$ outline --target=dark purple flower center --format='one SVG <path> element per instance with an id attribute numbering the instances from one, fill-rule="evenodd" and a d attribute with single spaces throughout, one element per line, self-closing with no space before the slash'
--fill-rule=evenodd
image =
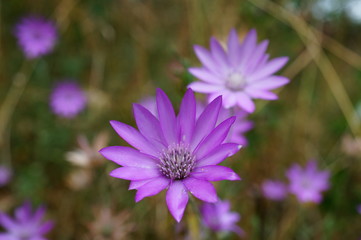
<path id="1" fill-rule="evenodd" d="M 226 82 L 225 84 L 227 88 L 234 91 L 238 91 L 244 88 L 245 84 L 246 84 L 246 80 L 242 74 L 238 72 L 231 72 L 233 73 L 229 74 L 226 80 Z"/>
<path id="2" fill-rule="evenodd" d="M 195 166 L 195 158 L 188 148 L 182 144 L 170 145 L 162 154 L 161 153 L 159 168 L 162 174 L 166 177 L 173 180 L 181 180 L 189 176 L 189 175 Z"/>

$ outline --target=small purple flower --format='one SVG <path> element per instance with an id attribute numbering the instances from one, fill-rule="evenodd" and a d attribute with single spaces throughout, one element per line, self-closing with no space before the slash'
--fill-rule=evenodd
<path id="1" fill-rule="evenodd" d="M 210 101 L 221 94 L 223 97 L 223 104 L 225 108 L 238 106 L 247 112 L 252 113 L 255 109 L 255 105 L 252 99 L 259 98 L 257 99 L 273 100 L 277 99 L 277 95 L 269 91 L 289 83 L 289 80 L 285 77 L 273 75 L 285 65 L 288 60 L 288 57 L 281 57 L 269 60 L 269 55 L 265 53 L 268 43 L 266 40 L 257 45 L 257 34 L 255 30 L 251 30 L 244 39 L 243 43 L 239 43 L 236 31 L 234 29 L 230 31 L 228 39 L 227 49 L 226 51 L 215 38 L 211 38 L 210 43 L 210 51 L 198 45 L 194 46 L 195 53 L 204 66 L 189 69 L 189 72 L 204 82 L 194 82 L 189 85 L 194 91 L 209 94 Z"/>
<path id="2" fill-rule="evenodd" d="M 217 165 L 225 159 L 238 151 L 240 147 L 235 143 L 223 143 L 230 128 L 235 121 L 235 117 L 230 117 L 217 126 L 216 125 L 222 102 L 221 96 L 217 98 L 207 106 L 198 119 L 196 119 L 196 102 L 193 91 L 188 89 L 182 101 L 178 116 L 176 116 L 172 104 L 164 92 L 158 88 L 156 96 L 157 108 L 158 115 L 154 116 L 149 110 L 138 104 L 132 105 L 136 122 L 139 131 L 129 125 L 116 121 L 110 122 L 115 131 L 134 148 L 119 146 L 103 148 L 100 152 L 104 157 L 118 164 L 124 166 L 111 171 L 110 176 L 131 181 L 129 189 L 137 189 L 135 198 L 136 203 L 146 197 L 155 195 L 167 188 L 166 200 L 168 208 L 178 223 L 182 218 L 188 201 L 188 191 L 201 200 L 208 202 L 216 202 L 218 198 L 214 187 L 209 181 L 232 180 L 240 180 L 239 176 L 229 168 Z"/>
<path id="3" fill-rule="evenodd" d="M 278 201 L 282 200 L 286 197 L 287 193 L 287 185 L 280 181 L 265 180 L 262 185 L 262 190 L 265 197 L 272 200 Z"/>
<path id="4" fill-rule="evenodd" d="M 45 18 L 37 16 L 29 16 L 23 18 L 15 27 L 15 36 L 17 37 L 18 43 L 22 49 L 27 58 L 31 59 L 39 57 L 50 53 L 53 49 L 57 41 L 58 35 L 56 27 L 54 22 L 45 19 Z"/>
<path id="5" fill-rule="evenodd" d="M 10 168 L 3 165 L 1 166 L 0 164 L 0 187 L 7 185 L 10 181 L 12 177 L 12 172 Z"/>
<path id="6" fill-rule="evenodd" d="M 40 207 L 33 213 L 30 202 L 25 202 L 24 204 L 15 210 L 15 218 L 12 218 L 5 214 L 0 211 L 0 225 L 4 228 L 6 232 L 0 234 L 0 240 L 45 240 L 44 235 L 48 233 L 52 229 L 54 225 L 52 221 L 44 221 L 43 219 L 45 212 L 45 207 Z"/>
<path id="7" fill-rule="evenodd" d="M 317 164 L 315 160 L 310 160 L 307 165 L 303 170 L 299 164 L 294 164 L 287 172 L 287 176 L 290 182 L 289 189 L 291 193 L 295 194 L 300 202 L 312 202 L 317 203 L 321 202 L 322 198 L 321 193 L 329 188 L 329 180 L 330 174 L 328 170 L 322 171 L 318 171 Z"/>
<path id="8" fill-rule="evenodd" d="M 218 202 L 214 203 L 204 203 L 201 207 L 201 212 L 203 223 L 209 228 L 216 232 L 229 232 L 231 231 L 236 233 L 240 236 L 244 235 L 243 231 L 237 224 L 241 217 L 238 213 L 230 211 L 230 201 L 223 201 L 219 200 Z"/>
<path id="9" fill-rule="evenodd" d="M 78 114 L 85 108 L 87 101 L 86 95 L 76 82 L 70 81 L 63 81 L 56 84 L 56 85 L 52 91 L 50 99 L 50 105 L 53 112 L 58 115 L 65 118 L 73 118 Z"/>

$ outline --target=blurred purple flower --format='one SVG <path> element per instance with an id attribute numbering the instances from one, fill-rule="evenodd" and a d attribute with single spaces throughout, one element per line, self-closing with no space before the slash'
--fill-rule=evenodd
<path id="1" fill-rule="evenodd" d="M 262 190 L 265 197 L 272 200 L 278 201 L 282 200 L 286 197 L 287 193 L 287 185 L 280 181 L 265 180 L 262 185 Z"/>
<path id="2" fill-rule="evenodd" d="M 33 213 L 30 202 L 25 202 L 24 204 L 15 210 L 15 218 L 12 218 L 5 214 L 0 211 L 0 225 L 4 228 L 6 232 L 0 234 L 0 240 L 46 240 L 43 235 L 47 234 L 53 227 L 53 221 L 44 221 L 43 219 L 45 212 L 45 207 L 40 207 Z"/>
<path id="3" fill-rule="evenodd" d="M 17 37 L 18 43 L 22 49 L 27 58 L 31 59 L 39 57 L 50 53 L 53 49 L 56 43 L 58 36 L 57 30 L 54 22 L 45 19 L 45 18 L 38 16 L 29 16 L 21 19 L 19 23 L 15 27 L 15 36 Z"/>
<path id="4" fill-rule="evenodd" d="M 229 34 L 227 47 L 226 51 L 216 39 L 212 37 L 210 41 L 210 52 L 201 46 L 195 45 L 194 48 L 196 54 L 203 65 L 202 67 L 190 68 L 189 72 L 204 82 L 194 82 L 189 85 L 194 91 L 209 94 L 210 101 L 221 94 L 223 97 L 223 104 L 225 108 L 238 106 L 247 112 L 252 113 L 255 109 L 255 105 L 252 99 L 256 98 L 268 100 L 273 100 L 277 99 L 277 95 L 269 91 L 289 83 L 289 80 L 285 77 L 273 75 L 285 65 L 288 60 L 288 57 L 279 57 L 269 61 L 269 55 L 265 53 L 268 43 L 266 40 L 257 45 L 257 34 L 255 30 L 251 30 L 245 38 L 242 44 L 239 43 L 237 33 L 233 28 Z"/>
<path id="5" fill-rule="evenodd" d="M 70 81 L 64 81 L 57 83 L 52 91 L 50 99 L 50 105 L 53 112 L 58 115 L 65 118 L 73 118 L 85 108 L 87 101 L 86 95 L 76 82 Z"/>
<path id="6" fill-rule="evenodd" d="M 289 190 L 291 193 L 295 194 L 300 202 L 310 202 L 319 203 L 322 199 L 321 193 L 329 188 L 329 180 L 330 174 L 328 170 L 322 171 L 317 170 L 317 164 L 315 160 L 310 160 L 307 165 L 303 170 L 299 164 L 294 164 L 286 173 L 289 180 L 290 181 Z"/>
<path id="7" fill-rule="evenodd" d="M 359 204 L 356 208 L 358 213 L 361 214 L 361 204 Z"/>
<path id="8" fill-rule="evenodd" d="M 167 188 L 166 200 L 169 210 L 178 223 L 181 220 L 188 201 L 188 191 L 201 200 L 208 202 L 216 202 L 218 198 L 214 187 L 209 181 L 232 180 L 240 180 L 239 176 L 229 168 L 216 165 L 239 150 L 239 145 L 234 143 L 223 143 L 231 126 L 235 122 L 235 117 L 228 118 L 216 127 L 217 120 L 222 101 L 221 97 L 217 98 L 205 108 L 200 117 L 196 121 L 196 103 L 192 89 L 188 89 L 182 101 L 178 116 L 176 117 L 172 104 L 164 92 L 158 88 L 156 96 L 158 118 L 138 103 L 133 105 L 134 115 L 139 131 L 128 125 L 115 121 L 111 121 L 111 125 L 121 137 L 136 149 L 120 146 L 105 147 L 100 152 L 104 157 L 124 167 L 113 170 L 110 174 L 111 176 L 132 181 L 128 189 L 138 189 L 135 197 L 136 203 L 146 197 L 155 195 Z"/>
<path id="9" fill-rule="evenodd" d="M 0 187 L 5 185 L 9 183 L 12 177 L 12 172 L 10 168 L 3 165 L 1 166 L 0 164 Z"/>
<path id="10" fill-rule="evenodd" d="M 241 217 L 238 213 L 230 211 L 230 201 L 223 201 L 219 200 L 218 202 L 214 203 L 204 203 L 201 207 L 201 211 L 202 219 L 204 224 L 211 229 L 216 232 L 229 232 L 231 231 L 236 233 L 240 236 L 244 235 L 243 231 L 237 224 Z"/>

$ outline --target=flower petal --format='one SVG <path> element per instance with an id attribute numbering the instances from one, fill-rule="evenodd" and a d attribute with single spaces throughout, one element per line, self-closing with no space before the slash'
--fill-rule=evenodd
<path id="1" fill-rule="evenodd" d="M 240 57 L 241 55 L 239 54 L 240 50 L 240 46 L 237 33 L 235 29 L 232 29 L 229 34 L 228 39 L 228 45 L 227 43 L 228 49 L 227 54 L 228 52 L 228 58 L 229 62 L 233 67 L 237 67 L 239 63 Z"/>
<path id="2" fill-rule="evenodd" d="M 252 81 L 256 81 L 271 75 L 278 71 L 279 70 L 287 63 L 288 59 L 288 57 L 281 57 L 273 59 L 267 63 L 261 68 L 248 78 Z"/>
<path id="3" fill-rule="evenodd" d="M 231 169 L 227 167 L 214 165 L 212 166 L 207 166 L 201 167 L 194 169 L 191 175 L 192 177 L 203 180 L 210 181 L 232 180 L 231 181 L 237 180 L 241 180 L 241 178 Z"/>
<path id="4" fill-rule="evenodd" d="M 150 181 L 154 180 L 152 179 L 145 179 L 147 180 L 132 181 L 130 182 L 128 190 L 132 190 L 140 188 L 142 186 Z"/>
<path id="5" fill-rule="evenodd" d="M 263 80 L 258 81 L 254 82 L 251 83 L 250 88 L 254 89 L 253 88 L 265 90 L 271 90 L 282 86 L 288 83 L 289 83 L 289 79 L 285 77 L 281 76 L 270 76 Z"/>
<path id="6" fill-rule="evenodd" d="M 231 156 L 237 152 L 242 147 L 238 144 L 234 143 L 227 143 L 220 145 L 211 152 L 208 154 L 203 158 L 199 160 L 198 161 L 196 166 L 198 167 L 210 165 L 215 165 L 221 162 L 226 158 Z"/>
<path id="7" fill-rule="evenodd" d="M 245 71 L 246 70 L 245 67 L 249 61 L 251 57 L 252 53 L 253 53 L 257 43 L 257 34 L 256 30 L 252 29 L 253 30 L 250 30 L 244 39 L 241 45 L 242 52 L 241 53 L 241 58 L 240 63 L 241 71 Z"/>
<path id="8" fill-rule="evenodd" d="M 121 137 L 127 142 L 134 147 L 147 154 L 149 154 L 153 156 L 157 156 L 159 152 L 163 149 L 158 149 L 152 144 L 141 134 L 134 128 L 128 125 L 118 121 L 112 120 L 110 122 L 113 128 L 117 133 L 120 137 Z"/>
<path id="9" fill-rule="evenodd" d="M 197 157 L 197 159 L 201 159 L 205 156 L 215 148 L 221 144 L 227 136 L 230 128 L 236 119 L 236 117 L 230 117 L 217 126 L 198 146 L 195 150 L 194 153 Z"/>
<path id="10" fill-rule="evenodd" d="M 0 213 L 0 225 L 10 231 L 17 231 L 15 230 L 19 227 L 18 226 L 10 217 L 3 213 Z"/>
<path id="11" fill-rule="evenodd" d="M 222 82 L 221 78 L 220 78 L 209 71 L 208 69 L 202 68 L 192 67 L 194 68 L 189 68 L 188 71 L 194 76 L 199 79 L 204 81 L 208 83 L 218 84 L 222 84 Z"/>
<path id="12" fill-rule="evenodd" d="M 207 181 L 194 178 L 190 177 L 187 178 L 182 181 L 190 193 L 199 199 L 206 202 L 217 202 L 218 198 L 216 192 L 216 191 L 213 185 Z"/>
<path id="13" fill-rule="evenodd" d="M 196 102 L 193 91 L 190 89 L 188 89 L 182 101 L 178 117 L 180 129 L 180 140 L 186 143 L 190 143 L 191 138 L 194 130 L 196 113 Z"/>
<path id="14" fill-rule="evenodd" d="M 163 190 L 169 185 L 170 181 L 171 180 L 164 177 L 160 177 L 159 178 L 155 178 L 155 179 L 150 181 L 139 188 L 138 189 L 138 190 L 135 197 L 135 201 L 138 202 L 144 198 L 147 197 L 152 196 L 157 194 Z"/>
<path id="15" fill-rule="evenodd" d="M 229 71 L 230 66 L 229 65 L 227 56 L 223 48 L 219 42 L 213 37 L 212 37 L 210 41 L 210 46 L 212 55 L 214 60 L 218 63 L 218 67 L 217 67 L 222 74 L 227 74 Z"/>
<path id="16" fill-rule="evenodd" d="M 169 145 L 170 145 L 177 142 L 178 138 L 178 131 L 175 113 L 172 105 L 169 99 L 165 93 L 161 89 L 157 89 L 156 100 L 157 101 L 158 115 L 163 134 L 168 144 Z"/>
<path id="17" fill-rule="evenodd" d="M 110 176 L 127 180 L 145 180 L 150 178 L 159 177 L 160 173 L 158 169 L 156 168 L 146 168 L 128 167 L 122 167 L 114 170 L 110 172 Z"/>
<path id="18" fill-rule="evenodd" d="M 256 89 L 246 89 L 245 93 L 246 92 L 251 98 L 254 98 L 268 100 L 274 100 L 278 99 L 278 96 L 274 93 L 270 92 L 266 90 Z"/>
<path id="19" fill-rule="evenodd" d="M 187 191 L 185 187 L 181 181 L 174 181 L 170 186 L 167 192 L 166 196 L 166 200 L 168 208 L 170 212 L 177 222 L 180 222 L 183 216 L 188 200 L 188 195 Z"/>
<path id="20" fill-rule="evenodd" d="M 42 235 L 46 234 L 53 229 L 54 225 L 54 222 L 52 221 L 48 221 L 43 224 L 41 226 L 38 230 L 40 235 Z"/>
<path id="21" fill-rule="evenodd" d="M 147 168 L 155 168 L 156 166 L 156 160 L 151 157 L 150 155 L 144 154 L 134 149 L 129 147 L 117 146 L 111 146 L 101 149 L 99 152 L 106 158 L 122 166 L 130 167 Z"/>
<path id="22" fill-rule="evenodd" d="M 222 74 L 217 71 L 219 69 L 217 65 L 217 63 L 215 63 L 211 54 L 208 50 L 201 46 L 195 45 L 194 48 L 194 50 L 197 56 L 202 63 L 204 67 L 205 67 L 214 74 Z"/>
<path id="23" fill-rule="evenodd" d="M 195 130 L 192 138 L 191 145 L 190 144 L 191 149 L 195 149 L 199 143 L 206 136 L 212 131 L 217 121 L 219 112 L 222 102 L 222 97 L 220 96 L 207 105 L 205 109 L 199 117 L 196 123 Z"/>
<path id="24" fill-rule="evenodd" d="M 192 83 L 187 86 L 193 90 L 193 91 L 201 93 L 211 93 L 220 91 L 224 89 L 224 86 L 220 85 L 217 85 L 200 82 L 194 82 Z"/>
<path id="25" fill-rule="evenodd" d="M 250 113 L 254 112 L 255 108 L 255 104 L 254 103 L 249 96 L 244 93 L 241 92 L 237 94 L 237 102 L 239 107 L 249 113 Z"/>

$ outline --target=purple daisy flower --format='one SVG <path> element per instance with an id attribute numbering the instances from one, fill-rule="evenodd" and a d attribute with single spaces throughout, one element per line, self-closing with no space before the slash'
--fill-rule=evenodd
<path id="1" fill-rule="evenodd" d="M 27 58 L 31 59 L 39 57 L 50 53 L 53 49 L 56 43 L 58 36 L 57 30 L 54 22 L 45 19 L 45 18 L 37 16 L 28 16 L 21 19 L 19 23 L 15 27 L 15 36 L 17 37 L 18 43 L 22 49 Z"/>
<path id="2" fill-rule="evenodd" d="M 300 202 L 310 202 L 319 203 L 322 199 L 321 193 L 329 188 L 329 180 L 330 174 L 328 170 L 322 171 L 318 171 L 317 164 L 315 160 L 310 160 L 304 170 L 299 164 L 295 164 L 288 170 L 286 174 L 290 182 L 289 189 L 291 193 L 295 194 Z"/>
<path id="3" fill-rule="evenodd" d="M 273 75 L 285 65 L 288 60 L 288 57 L 281 57 L 269 60 L 269 55 L 265 53 L 268 43 L 266 40 L 257 45 L 257 34 L 255 30 L 251 30 L 244 39 L 243 43 L 239 43 L 236 31 L 234 29 L 230 31 L 228 39 L 227 49 L 226 51 L 215 38 L 211 38 L 210 43 L 210 51 L 198 45 L 194 46 L 195 53 L 204 66 L 189 69 L 189 72 L 204 82 L 194 82 L 189 85 L 194 91 L 209 94 L 210 101 L 221 94 L 223 97 L 223 104 L 225 108 L 237 106 L 250 113 L 255 110 L 254 98 L 269 100 L 273 100 L 277 99 L 277 95 L 271 92 L 271 90 L 287 84 L 290 81 L 285 77 Z"/>
<path id="4" fill-rule="evenodd" d="M 221 96 L 217 98 L 206 107 L 200 117 L 196 121 L 196 102 L 193 91 L 188 89 L 182 101 L 178 116 L 176 116 L 170 100 L 162 90 L 158 89 L 156 95 L 157 109 L 158 115 L 154 116 L 149 110 L 138 104 L 133 105 L 134 115 L 139 131 L 128 125 L 115 121 L 110 122 L 115 131 L 127 142 L 135 148 L 116 146 L 104 148 L 99 152 L 105 157 L 124 167 L 113 170 L 110 175 L 114 177 L 132 181 L 129 188 L 138 190 L 135 197 L 136 203 L 146 197 L 155 195 L 167 188 L 166 200 L 168 208 L 178 223 L 182 218 L 188 201 L 188 191 L 201 200 L 208 202 L 216 202 L 218 198 L 214 187 L 209 181 L 232 180 L 240 180 L 239 176 L 231 169 L 217 164 L 238 151 L 240 147 L 235 143 L 223 143 L 236 117 L 230 117 L 216 127 L 216 123 L 222 102 Z"/>
<path id="5" fill-rule="evenodd" d="M 262 190 L 265 197 L 272 200 L 278 201 L 282 200 L 286 197 L 287 193 L 287 185 L 280 181 L 265 180 L 262 185 Z"/>
<path id="6" fill-rule="evenodd" d="M 78 114 L 85 108 L 87 101 L 86 95 L 76 82 L 70 81 L 63 81 L 56 84 L 56 85 L 52 91 L 50 99 L 50 105 L 53 112 L 58 115 L 65 118 L 73 118 Z"/>
<path id="7" fill-rule="evenodd" d="M 0 225 L 4 228 L 6 232 L 0 234 L 0 240 L 47 240 L 44 236 L 46 234 L 52 229 L 54 225 L 52 221 L 44 221 L 43 219 L 45 212 L 45 207 L 40 207 L 33 213 L 30 202 L 25 202 L 23 205 L 16 209 L 15 214 L 15 218 L 13 219 L 5 214 L 0 212 Z"/>
<path id="8" fill-rule="evenodd" d="M 0 167 L 0 187 L 1 187 L 9 183 L 12 177 L 12 172 L 10 168 L 3 165 L 1 166 Z"/>
<path id="9" fill-rule="evenodd" d="M 201 207 L 201 212 L 202 218 L 204 225 L 216 232 L 229 232 L 231 231 L 236 233 L 240 236 L 244 235 L 243 231 L 237 224 L 241 217 L 238 213 L 230 211 L 230 201 L 223 201 L 219 200 L 218 202 L 214 203 L 204 203 Z"/>

